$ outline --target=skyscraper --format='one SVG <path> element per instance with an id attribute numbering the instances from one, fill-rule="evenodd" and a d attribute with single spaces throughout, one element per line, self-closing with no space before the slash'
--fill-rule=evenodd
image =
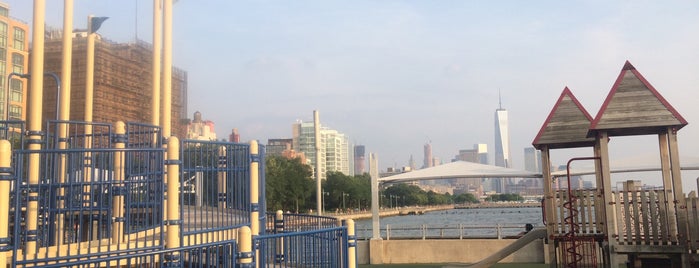
<path id="1" fill-rule="evenodd" d="M 506 109 L 503 109 L 500 100 L 499 107 L 495 113 L 495 165 L 497 166 L 511 168 L 509 141 L 508 113 Z M 499 182 L 499 183 L 494 190 L 501 193 L 506 192 L 506 185 L 514 183 L 510 180 L 500 179 L 493 182 Z"/>
<path id="2" fill-rule="evenodd" d="M 533 172 L 541 172 L 541 153 L 533 147 L 527 147 L 529 148 L 524 148 L 524 152 L 525 170 Z"/>
<path id="3" fill-rule="evenodd" d="M 422 168 L 428 168 L 433 166 L 433 160 L 431 142 L 430 144 L 429 142 L 424 145 L 424 163 Z"/>
<path id="4" fill-rule="evenodd" d="M 508 118 L 508 114 L 507 110 L 501 107 L 495 111 L 495 165 L 497 166 L 511 168 L 509 142 L 510 140 L 509 135 Z"/>
<path id="5" fill-rule="evenodd" d="M 357 145 L 355 146 L 354 147 L 354 173 L 358 175 L 360 175 L 366 172 L 365 165 L 366 162 L 365 157 L 365 146 L 363 145 Z"/>

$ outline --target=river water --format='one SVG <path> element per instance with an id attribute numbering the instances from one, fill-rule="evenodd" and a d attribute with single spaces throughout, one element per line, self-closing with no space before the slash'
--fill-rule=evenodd
<path id="1" fill-rule="evenodd" d="M 535 227 L 543 227 L 541 208 L 489 208 L 457 209 L 429 212 L 422 215 L 412 215 L 385 217 L 380 219 L 381 236 L 385 239 L 395 239 L 400 238 L 405 239 L 424 238 L 490 238 L 515 236 L 524 231 L 525 224 L 531 224 Z M 355 225 L 358 239 L 366 239 L 371 237 L 372 233 L 371 229 L 372 225 L 371 219 L 362 219 L 356 221 Z"/>

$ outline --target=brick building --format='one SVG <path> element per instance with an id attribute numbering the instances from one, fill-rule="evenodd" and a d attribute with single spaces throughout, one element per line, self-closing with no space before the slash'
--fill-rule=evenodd
<path id="1" fill-rule="evenodd" d="M 112 123 L 117 121 L 146 123 L 151 124 L 152 76 L 152 47 L 148 44 L 140 41 L 133 43 L 116 43 L 103 39 L 98 36 L 95 43 L 95 54 L 93 122 Z M 86 57 L 87 37 L 85 32 L 75 32 L 73 41 L 70 121 L 84 121 L 85 91 Z M 172 75 L 172 99 L 171 120 L 172 134 L 181 138 L 185 137 L 187 124 L 187 73 L 181 69 L 173 68 Z M 45 72 L 51 72 L 61 76 L 62 52 L 62 39 L 60 31 L 47 31 L 47 37 L 45 41 Z M 44 82 L 43 115 L 44 121 L 56 119 L 57 87 L 52 78 L 46 77 Z"/>

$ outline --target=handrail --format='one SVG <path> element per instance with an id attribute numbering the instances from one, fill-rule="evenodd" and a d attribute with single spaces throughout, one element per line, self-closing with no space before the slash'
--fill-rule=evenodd
<path id="1" fill-rule="evenodd" d="M 524 230 L 523 226 L 517 225 L 504 225 L 500 224 L 492 225 L 468 225 L 464 224 L 433 226 L 423 224 L 417 225 L 407 225 L 399 226 L 387 224 L 379 231 L 385 235 L 386 241 L 393 238 L 404 239 L 457 239 L 480 238 L 494 238 L 498 239 L 518 237 Z M 362 228 L 356 227 L 358 240 L 365 240 L 371 238 L 371 228 Z"/>

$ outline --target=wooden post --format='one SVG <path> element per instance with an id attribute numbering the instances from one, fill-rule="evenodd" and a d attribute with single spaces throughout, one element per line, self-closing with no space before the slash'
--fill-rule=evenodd
<path id="1" fill-rule="evenodd" d="M 550 153 L 548 146 L 544 146 L 541 151 L 542 165 L 542 176 L 544 191 L 544 210 L 546 213 L 545 218 L 548 238 L 553 237 L 556 224 L 555 219 L 555 215 L 554 198 L 555 194 L 553 190 L 552 183 Z M 549 259 L 547 260 L 551 268 L 557 267 L 557 263 L 554 240 L 549 240 L 547 247 L 548 255 Z"/>
<path id="2" fill-rule="evenodd" d="M 674 203 L 676 207 L 679 240 L 679 244 L 685 248 L 688 248 L 689 230 L 687 227 L 687 208 L 682 185 L 679 154 L 676 129 L 672 127 L 667 128 L 670 153 L 670 161 L 671 167 L 674 198 Z M 681 255 L 681 259 L 683 267 L 690 267 L 690 257 L 687 250 Z"/>
<path id="3" fill-rule="evenodd" d="M 600 158 L 599 159 L 600 170 L 596 171 L 598 179 L 598 187 L 601 191 L 603 198 L 604 219 L 603 228 L 606 238 L 608 242 L 607 249 L 609 256 L 608 265 L 615 268 L 618 264 L 617 258 L 614 246 L 616 243 L 615 231 L 613 226 L 614 220 L 614 205 L 612 197 L 611 177 L 608 144 L 609 138 L 608 133 L 603 131 L 599 133 L 596 139 L 595 152 L 595 156 Z"/>
<path id="4" fill-rule="evenodd" d="M 663 183 L 663 193 L 665 200 L 674 200 L 673 195 L 673 180 L 670 156 L 670 148 L 668 136 L 668 133 L 661 133 L 658 135 L 659 139 L 659 143 L 661 167 L 661 171 Z M 662 241 L 660 244 L 667 245 L 678 242 L 677 234 L 678 234 L 676 217 L 668 217 L 660 220 L 664 222 L 669 236 L 664 236 L 669 238 L 669 241 Z M 676 207 L 670 203 L 659 204 L 664 207 L 668 215 L 676 215 L 675 213 Z"/>

